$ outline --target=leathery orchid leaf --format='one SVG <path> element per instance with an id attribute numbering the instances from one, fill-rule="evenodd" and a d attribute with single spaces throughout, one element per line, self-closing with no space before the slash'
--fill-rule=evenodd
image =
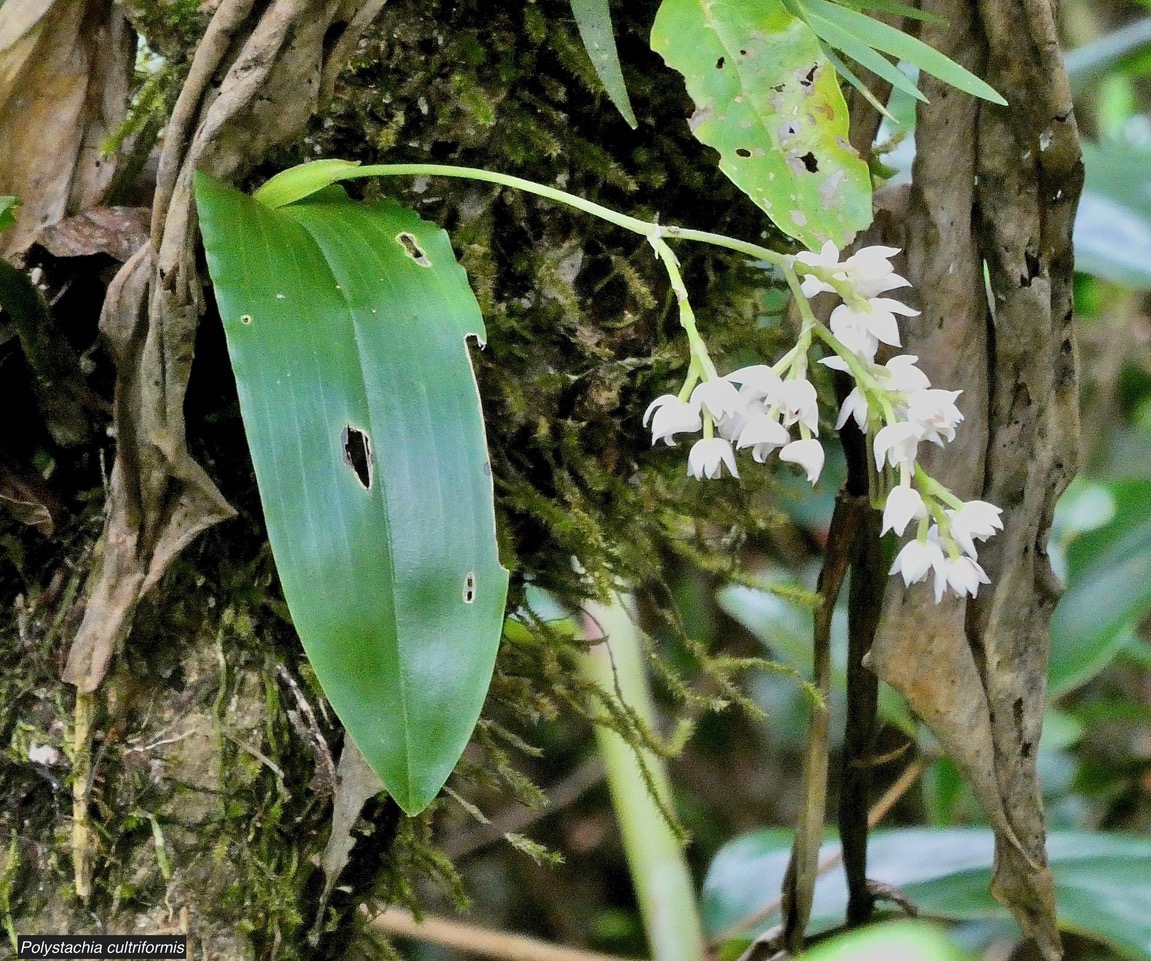
<path id="1" fill-rule="evenodd" d="M 498 562 L 492 480 L 477 389 L 465 343 L 472 335 L 482 344 L 486 333 L 474 296 L 444 232 L 393 202 L 357 203 L 333 185 L 275 208 L 199 174 L 195 185 L 201 226 L 274 556 L 289 609 L 315 673 L 348 733 L 401 807 L 413 815 L 438 794 L 470 738 L 488 689 L 503 623 L 508 573 Z"/>

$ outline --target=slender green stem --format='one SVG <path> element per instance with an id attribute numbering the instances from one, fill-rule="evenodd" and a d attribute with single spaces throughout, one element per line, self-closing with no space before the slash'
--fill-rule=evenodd
<path id="1" fill-rule="evenodd" d="M 596 725 L 596 735 L 604 761 L 609 787 L 653 959 L 661 961 L 703 961 L 705 954 L 702 929 L 693 882 L 681 842 L 666 820 L 665 811 L 671 804 L 671 789 L 664 762 L 651 752 L 628 744 L 619 734 L 603 725 Z M 590 604 L 584 609 L 606 638 L 579 659 L 583 676 L 650 728 L 655 728 L 655 710 L 647 680 L 641 637 L 625 598 L 616 595 L 610 605 Z M 657 791 L 664 807 L 651 795 Z"/>
<path id="2" fill-rule="evenodd" d="M 922 491 L 940 499 L 954 509 L 958 509 L 965 505 L 963 501 L 944 485 L 929 475 L 917 461 L 915 468 L 915 477 L 917 484 Z"/>
<path id="3" fill-rule="evenodd" d="M 382 176 L 438 176 L 476 180 L 519 189 L 577 209 L 650 239 L 654 246 L 661 237 L 691 240 L 725 248 L 781 266 L 789 262 L 790 257 L 759 245 L 718 234 L 674 226 L 664 226 L 620 213 L 602 205 L 559 189 L 514 176 L 484 169 L 461 166 L 434 164 L 382 164 L 360 166 L 342 175 L 342 179 Z"/>
<path id="4" fill-rule="evenodd" d="M 383 176 L 441 176 L 481 181 L 514 188 L 572 207 L 647 238 L 667 272 L 678 302 L 680 323 L 687 334 L 692 358 L 699 366 L 697 373 L 705 380 L 715 379 L 718 375 L 696 326 L 695 319 L 675 254 L 663 238 L 670 237 L 692 240 L 726 248 L 782 266 L 790 264 L 792 258 L 758 245 L 713 233 L 670 226 L 664 226 L 620 213 L 602 205 L 559 189 L 514 176 L 477 168 L 435 164 L 387 164 L 360 166 L 342 173 L 341 179 Z"/>

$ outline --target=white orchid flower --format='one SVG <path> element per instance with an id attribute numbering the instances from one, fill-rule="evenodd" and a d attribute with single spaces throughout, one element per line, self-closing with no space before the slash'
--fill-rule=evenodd
<path id="1" fill-rule="evenodd" d="M 669 446 L 675 446 L 675 435 L 679 433 L 694 432 L 702 430 L 702 417 L 698 404 L 681 401 L 676 395 L 666 394 L 657 398 L 649 406 L 643 418 L 644 426 L 651 422 L 653 445 L 662 439 Z"/>
<path id="2" fill-rule="evenodd" d="M 911 487 L 900 485 L 891 490 L 886 500 L 884 508 L 881 534 L 891 530 L 901 537 L 910 521 L 924 519 L 927 515 L 927 507 L 918 491 Z"/>
<path id="3" fill-rule="evenodd" d="M 738 449 L 752 448 L 753 459 L 762 464 L 771 453 L 791 442 L 790 434 L 780 423 L 778 416 L 763 412 L 750 418 L 740 435 L 736 445 Z"/>
<path id="4" fill-rule="evenodd" d="M 950 532 L 960 549 L 969 557 L 975 559 L 977 555 L 974 539 L 985 540 L 994 535 L 996 531 L 1003 529 L 1002 510 L 991 503 L 979 500 L 965 502 L 961 508 L 947 511 L 950 522 Z"/>
<path id="5" fill-rule="evenodd" d="M 741 397 L 734 384 L 725 379 L 716 379 L 700 383 L 692 392 L 691 401 L 707 411 L 715 421 L 721 422 L 726 418 L 741 411 L 746 406 L 746 399 Z"/>
<path id="6" fill-rule="evenodd" d="M 767 365 L 760 364 L 744 367 L 725 375 L 724 379 L 742 385 L 741 394 L 745 394 L 750 400 L 757 400 L 776 393 L 782 383 L 781 378 Z"/>
<path id="7" fill-rule="evenodd" d="M 883 343 L 896 347 L 901 346 L 898 322 L 895 315 L 908 316 L 917 316 L 919 312 L 896 300 L 890 298 L 874 297 L 867 300 L 865 306 L 857 307 L 841 304 L 833 310 L 829 322 L 829 326 L 836 337 L 842 340 L 840 332 L 848 328 L 863 330 Z"/>
<path id="8" fill-rule="evenodd" d="M 782 448 L 779 455 L 781 461 L 797 464 L 805 470 L 808 480 L 813 486 L 817 482 L 825 462 L 825 453 L 819 441 L 815 439 L 793 441 Z"/>
<path id="9" fill-rule="evenodd" d="M 856 387 L 846 397 L 840 409 L 835 428 L 840 431 L 850 418 L 854 418 L 861 431 L 866 432 L 868 424 L 869 408 L 867 401 L 860 389 Z"/>
<path id="10" fill-rule="evenodd" d="M 899 553 L 889 573 L 893 575 L 898 573 L 902 575 L 906 587 L 924 580 L 930 571 L 935 571 L 937 578 L 946 561 L 942 548 L 938 540 L 928 538 L 926 541 L 913 540 L 906 544 Z"/>
<path id="11" fill-rule="evenodd" d="M 940 446 L 954 439 L 956 427 L 964 418 L 954 402 L 962 392 L 937 389 L 926 389 L 913 392 L 908 398 L 907 407 L 907 419 L 919 427 L 921 439 L 930 441 Z"/>
<path id="12" fill-rule="evenodd" d="M 732 446 L 726 438 L 714 437 L 698 440 L 690 450 L 688 462 L 688 475 L 700 479 L 716 479 L 722 475 L 722 468 L 726 467 L 731 476 L 738 479 L 739 475 Z"/>
<path id="13" fill-rule="evenodd" d="M 967 555 L 946 560 L 942 569 L 936 571 L 935 589 L 936 603 L 940 602 L 945 588 L 950 588 L 953 593 L 960 598 L 967 596 L 976 597 L 980 584 L 989 584 L 990 580 L 983 568 L 973 559 Z"/>
<path id="14" fill-rule="evenodd" d="M 920 437 L 920 428 L 915 423 L 901 422 L 884 426 L 877 434 L 874 440 L 874 451 L 877 469 L 882 470 L 886 462 L 894 466 L 909 465 L 914 461 Z"/>

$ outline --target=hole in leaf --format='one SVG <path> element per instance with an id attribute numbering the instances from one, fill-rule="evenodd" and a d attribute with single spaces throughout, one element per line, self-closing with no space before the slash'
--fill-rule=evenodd
<path id="1" fill-rule="evenodd" d="M 240 322 L 245 325 L 250 325 L 253 319 L 251 314 L 245 314 L 240 317 Z"/>
<path id="2" fill-rule="evenodd" d="M 370 440 L 368 434 L 348 424 L 344 429 L 341 436 L 342 449 L 345 463 L 353 470 L 361 486 L 366 490 L 370 490 L 372 480 Z"/>
<path id="3" fill-rule="evenodd" d="M 474 602 L 476 591 L 476 577 L 474 572 L 469 572 L 466 576 L 464 581 L 463 596 L 464 603 L 470 604 Z"/>
<path id="4" fill-rule="evenodd" d="M 806 87 L 810 87 L 814 82 L 819 70 L 819 66 L 818 63 L 812 66 L 805 76 L 801 78 L 800 83 Z"/>
<path id="5" fill-rule="evenodd" d="M 810 151 L 799 158 L 808 172 L 813 173 L 819 171 L 818 162 L 812 151 Z"/>
<path id="6" fill-rule="evenodd" d="M 751 151 L 747 148 L 741 148 L 736 148 L 736 154 L 741 157 L 746 158 L 752 157 Z"/>
<path id="7" fill-rule="evenodd" d="M 716 64 L 716 69 L 723 69 L 725 62 L 725 58 L 721 56 L 717 59 Z"/>
<path id="8" fill-rule="evenodd" d="M 396 240 L 404 250 L 406 254 L 418 264 L 423 267 L 430 267 L 431 263 L 413 235 L 407 232 L 401 232 L 396 236 Z"/>

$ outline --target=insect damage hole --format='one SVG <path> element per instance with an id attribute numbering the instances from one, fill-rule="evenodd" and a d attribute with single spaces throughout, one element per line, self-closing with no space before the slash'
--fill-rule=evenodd
<path id="1" fill-rule="evenodd" d="M 345 464 L 353 470 L 361 486 L 366 490 L 370 490 L 372 481 L 371 455 L 370 440 L 368 434 L 348 424 L 342 432 L 341 441 L 344 460 Z"/>
<path id="2" fill-rule="evenodd" d="M 819 168 L 818 162 L 813 152 L 809 151 L 799 158 L 808 172 L 813 173 L 818 172 Z"/>
<path id="3" fill-rule="evenodd" d="M 413 235 L 407 232 L 401 232 L 395 238 L 407 255 L 419 265 L 423 267 L 430 267 L 431 263 Z"/>
<path id="4" fill-rule="evenodd" d="M 474 572 L 469 572 L 464 579 L 463 598 L 464 603 L 471 604 L 474 602 L 476 593 L 476 576 Z"/>
<path id="5" fill-rule="evenodd" d="M 743 158 L 749 158 L 752 154 L 750 149 L 741 147 L 736 149 L 736 154 Z"/>

